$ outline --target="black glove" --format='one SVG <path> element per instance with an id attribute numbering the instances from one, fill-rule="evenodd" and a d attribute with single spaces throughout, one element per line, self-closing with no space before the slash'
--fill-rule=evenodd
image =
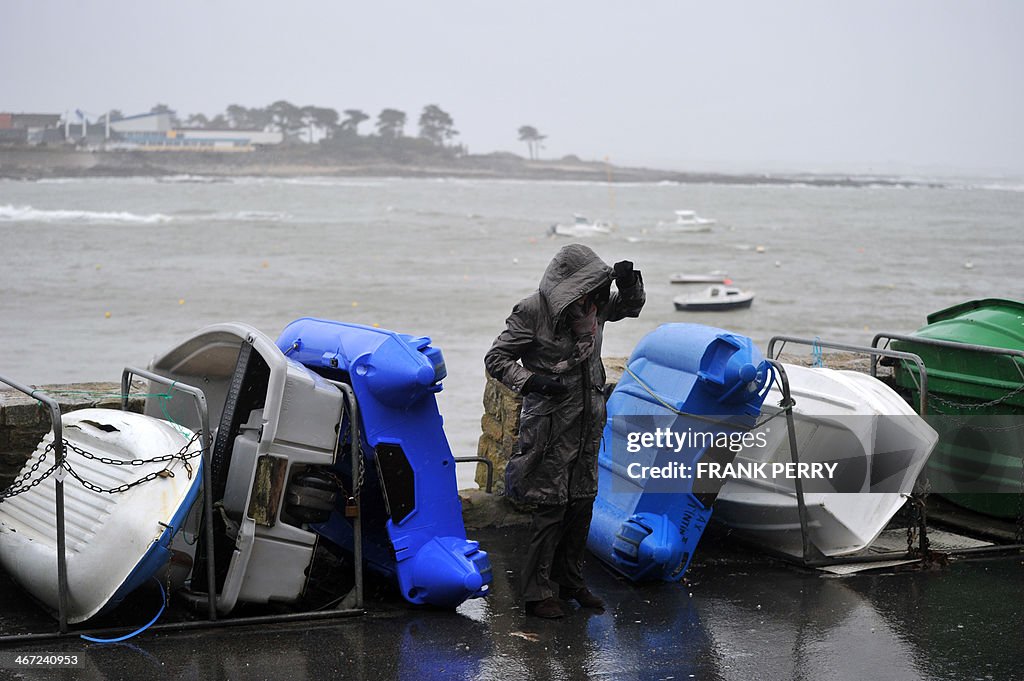
<path id="1" fill-rule="evenodd" d="M 622 289 L 634 286 L 636 282 L 636 274 L 633 263 L 627 260 L 614 263 L 613 269 L 617 288 Z"/>
<path id="2" fill-rule="evenodd" d="M 562 395 L 568 392 L 568 388 L 559 381 L 539 374 L 532 374 L 524 384 L 521 393 L 524 395 L 535 392 L 548 396 Z"/>

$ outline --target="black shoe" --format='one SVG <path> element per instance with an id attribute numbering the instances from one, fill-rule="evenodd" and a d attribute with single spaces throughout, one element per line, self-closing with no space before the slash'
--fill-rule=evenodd
<path id="1" fill-rule="evenodd" d="M 575 600 L 581 607 L 604 611 L 605 607 L 604 601 L 592 593 L 585 586 L 575 590 L 561 589 L 559 595 L 562 600 Z"/>
<path id="2" fill-rule="evenodd" d="M 540 601 L 532 601 L 526 603 L 526 614 L 547 619 L 556 619 L 563 618 L 566 614 L 555 598 L 550 597 Z"/>

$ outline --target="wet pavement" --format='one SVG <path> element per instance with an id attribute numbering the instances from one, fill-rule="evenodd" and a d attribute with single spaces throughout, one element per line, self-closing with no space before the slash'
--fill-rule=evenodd
<path id="1" fill-rule="evenodd" d="M 0 654 L 54 652 L 79 655 L 80 665 L 72 670 L 0 668 L 0 678 L 137 679 L 335 679 L 424 681 L 430 679 L 607 679 L 611 680 L 704 679 L 1024 679 L 1024 563 L 1020 557 L 956 560 L 942 567 L 836 577 L 779 563 L 749 552 L 716 535 L 707 538 L 684 583 L 634 585 L 619 579 L 590 557 L 585 571 L 591 588 L 609 603 L 604 615 L 576 609 L 565 620 L 547 621 L 524 617 L 513 598 L 517 545 L 526 539 L 522 527 L 472 533 L 491 554 L 496 578 L 491 596 L 463 604 L 456 612 L 415 609 L 371 588 L 365 615 L 346 619 L 180 632 L 146 632 L 127 643 L 104 645 L 74 639 L 0 647 Z M 4 634 L 55 631 L 56 625 L 4 578 L 0 578 L 0 628 Z M 152 615 L 155 591 L 122 606 L 131 621 L 144 622 Z"/>

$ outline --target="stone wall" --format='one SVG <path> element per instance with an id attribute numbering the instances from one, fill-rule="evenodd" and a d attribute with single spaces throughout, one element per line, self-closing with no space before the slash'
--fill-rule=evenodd
<path id="1" fill-rule="evenodd" d="M 52 429 L 50 411 L 41 402 L 12 389 L 0 390 L 0 489 L 5 489 L 13 480 L 45 434 Z M 63 413 L 85 408 L 94 407 L 120 409 L 120 385 L 113 383 L 84 383 L 41 386 L 40 391 L 57 400 Z M 141 413 L 144 400 L 140 396 L 129 399 L 129 410 Z M 133 386 L 133 391 L 140 392 L 145 389 L 145 383 L 137 382 Z"/>

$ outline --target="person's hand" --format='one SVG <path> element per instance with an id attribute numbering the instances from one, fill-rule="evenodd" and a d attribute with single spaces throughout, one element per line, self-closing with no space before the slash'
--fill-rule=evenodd
<path id="1" fill-rule="evenodd" d="M 636 282 L 636 274 L 633 263 L 627 260 L 623 260 L 614 264 L 613 268 L 616 285 L 619 289 L 627 288 L 633 286 Z"/>
<path id="2" fill-rule="evenodd" d="M 524 395 L 535 392 L 543 395 L 550 396 L 562 395 L 568 392 L 568 388 L 559 381 L 539 374 L 532 374 L 524 384 L 521 393 Z"/>

